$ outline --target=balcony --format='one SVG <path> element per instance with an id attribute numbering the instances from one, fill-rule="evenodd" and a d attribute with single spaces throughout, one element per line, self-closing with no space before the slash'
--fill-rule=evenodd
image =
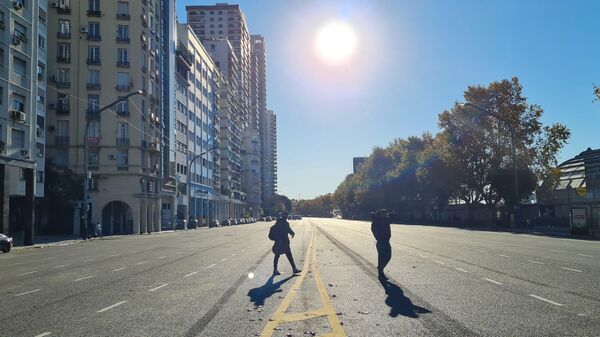
<path id="1" fill-rule="evenodd" d="M 57 56 L 56 61 L 57 59 L 57 63 L 70 63 L 71 61 L 71 60 L 70 56 Z"/>
<path id="2" fill-rule="evenodd" d="M 57 38 L 60 39 L 70 39 L 71 37 L 71 33 L 69 32 L 64 32 L 60 31 L 58 32 L 57 33 Z"/>
<path id="3" fill-rule="evenodd" d="M 101 17 L 102 14 L 100 10 L 88 10 L 87 12 L 87 16 L 90 17 Z"/>
<path id="4" fill-rule="evenodd" d="M 117 61 L 116 66 L 122 68 L 129 68 L 130 66 L 130 62 L 128 61 Z"/>
<path id="5" fill-rule="evenodd" d="M 55 145 L 69 145 L 70 141 L 70 140 L 69 136 L 55 136 Z"/>
<path id="6" fill-rule="evenodd" d="M 71 82 L 70 81 L 62 80 L 59 79 L 56 83 L 56 87 L 59 88 L 70 88 L 71 84 Z"/>
<path id="7" fill-rule="evenodd" d="M 97 146 L 101 145 L 100 144 L 100 137 L 90 137 L 92 136 L 88 137 L 88 145 Z"/>
<path id="8" fill-rule="evenodd" d="M 101 84 L 99 83 L 87 83 L 86 86 L 87 90 L 100 90 L 101 88 Z"/>
<path id="9" fill-rule="evenodd" d="M 130 38 L 128 37 L 117 36 L 116 38 L 116 42 L 119 43 L 130 43 Z"/>
<path id="10" fill-rule="evenodd" d="M 129 146 L 130 142 L 129 138 L 119 137 L 117 137 L 116 140 L 116 146 L 125 147 Z"/>
<path id="11" fill-rule="evenodd" d="M 118 109 L 117 111 L 117 115 L 123 117 L 129 117 L 130 113 L 128 109 L 126 110 Z"/>
<path id="12" fill-rule="evenodd" d="M 101 65 L 100 59 L 98 58 L 87 58 L 87 64 L 90 65 Z"/>
<path id="13" fill-rule="evenodd" d="M 100 118 L 100 112 L 99 114 L 98 109 L 95 108 L 93 109 L 88 109 L 86 110 L 87 114 L 87 119 L 92 120 L 99 120 Z"/>
<path id="14" fill-rule="evenodd" d="M 93 41 L 98 42 L 96 41 L 101 41 L 101 35 L 99 34 L 94 34 L 88 33 L 87 36 L 87 40 L 89 41 Z"/>
<path id="15" fill-rule="evenodd" d="M 193 64 L 192 58 L 193 60 L 192 54 L 186 49 L 180 45 L 179 45 L 176 50 L 176 54 L 180 60 L 181 59 L 190 70 Z"/>
<path id="16" fill-rule="evenodd" d="M 126 21 L 130 20 L 130 14 L 121 13 L 117 13 L 116 16 L 117 19 L 120 20 L 128 20 Z"/>
<path id="17" fill-rule="evenodd" d="M 133 86 L 133 82 L 131 82 L 127 84 L 117 84 L 115 88 L 118 91 L 123 92 L 127 92 L 131 90 Z"/>
<path id="18" fill-rule="evenodd" d="M 56 9 L 58 14 L 67 15 L 71 14 L 71 10 L 70 6 L 64 5 L 59 5 L 55 7 L 57 8 Z"/>

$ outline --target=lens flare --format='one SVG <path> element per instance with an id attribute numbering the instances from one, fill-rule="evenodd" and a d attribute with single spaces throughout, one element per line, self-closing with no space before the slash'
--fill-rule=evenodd
<path id="1" fill-rule="evenodd" d="M 253 279 L 255 276 L 255 274 L 251 272 L 248 274 L 248 278 L 251 279 Z"/>
<path id="2" fill-rule="evenodd" d="M 357 37 L 351 26 L 343 22 L 334 21 L 324 25 L 318 32 L 315 41 L 315 49 L 320 58 L 326 62 L 334 64 L 349 61 L 356 51 L 357 45 Z"/>

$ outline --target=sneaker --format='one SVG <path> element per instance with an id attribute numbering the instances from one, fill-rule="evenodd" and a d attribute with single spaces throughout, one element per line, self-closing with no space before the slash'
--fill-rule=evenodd
<path id="1" fill-rule="evenodd" d="M 302 272 L 302 270 L 296 269 L 294 269 L 293 272 L 294 274 L 298 274 Z"/>
<path id="2" fill-rule="evenodd" d="M 273 273 L 273 275 L 281 275 L 281 274 L 278 270 L 274 270 Z"/>
<path id="3" fill-rule="evenodd" d="M 384 281 L 388 279 L 384 272 L 383 271 L 379 271 L 378 273 L 378 277 L 379 279 Z"/>

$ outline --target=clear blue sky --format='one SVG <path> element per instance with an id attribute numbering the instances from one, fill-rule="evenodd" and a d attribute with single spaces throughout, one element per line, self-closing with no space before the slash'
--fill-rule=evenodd
<path id="1" fill-rule="evenodd" d="M 551 1 L 545 0 L 364 1 L 280 1 L 253 0 L 238 2 L 245 13 L 252 34 L 262 34 L 266 38 L 268 58 L 268 106 L 278 115 L 279 192 L 291 198 L 307 198 L 333 191 L 352 169 L 352 157 L 368 155 L 375 145 L 385 146 L 394 138 L 418 135 L 425 131 L 437 132 L 437 114 L 460 100 L 467 85 L 482 84 L 515 76 L 519 77 L 530 103 L 540 104 L 545 110 L 544 123 L 562 122 L 572 130 L 572 138 L 559 157 L 562 161 L 590 147 L 600 148 L 600 103 L 593 104 L 592 85 L 600 82 L 600 1 L 592 0 Z M 317 62 L 313 47 L 313 38 L 318 28 L 330 20 L 343 20 L 352 26 L 358 36 L 358 53 L 349 64 L 330 66 Z M 207 1 L 177 0 L 180 21 L 186 22 L 184 6 L 194 4 L 215 4 Z"/>

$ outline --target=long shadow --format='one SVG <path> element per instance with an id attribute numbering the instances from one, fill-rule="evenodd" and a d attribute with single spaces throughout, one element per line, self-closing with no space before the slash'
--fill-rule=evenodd
<path id="1" fill-rule="evenodd" d="M 264 305 L 265 300 L 270 297 L 274 294 L 282 291 L 280 288 L 280 286 L 295 276 L 293 275 L 288 277 L 274 283 L 274 276 L 271 276 L 262 286 L 255 288 L 249 290 L 248 295 L 250 297 L 250 301 L 256 306 L 260 306 Z"/>
<path id="2" fill-rule="evenodd" d="M 385 303 L 390 307 L 390 311 L 389 316 L 394 317 L 400 315 L 413 318 L 418 318 L 420 314 L 430 313 L 431 311 L 425 308 L 413 304 L 411 300 L 407 297 L 403 293 L 402 289 L 395 284 L 387 280 L 379 280 L 383 287 L 387 296 Z"/>

